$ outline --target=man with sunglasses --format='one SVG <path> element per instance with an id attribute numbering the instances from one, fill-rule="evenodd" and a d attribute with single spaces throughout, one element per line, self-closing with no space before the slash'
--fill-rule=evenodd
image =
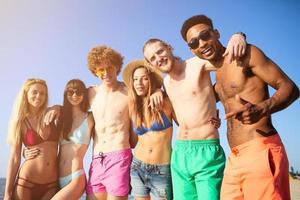
<path id="1" fill-rule="evenodd" d="M 271 121 L 271 114 L 285 108 L 299 97 L 299 89 L 277 65 L 267 57 L 264 54 L 260 49 L 252 45 L 247 45 L 246 51 L 245 55 L 236 61 L 231 63 L 225 62 L 226 57 L 221 56 L 225 50 L 219 40 L 220 36 L 218 31 L 214 29 L 211 19 L 204 15 L 197 15 L 186 20 L 182 26 L 181 35 L 190 48 L 191 52 L 200 58 L 206 60 L 216 68 L 216 83 L 214 88 L 216 93 L 217 99 L 221 101 L 225 108 L 227 123 L 227 138 L 232 151 L 225 169 L 221 192 L 221 199 L 227 200 L 240 199 L 258 200 L 265 199 L 290 199 L 288 168 L 288 159 L 283 145 L 280 138 Z M 268 86 L 273 87 L 277 91 L 270 97 L 269 95 Z"/>
<path id="2" fill-rule="evenodd" d="M 151 66 L 154 67 L 167 74 L 164 80 L 165 90 L 169 97 L 175 112 L 179 126 L 176 137 L 176 142 L 172 152 L 171 165 L 174 200 L 186 200 L 201 199 L 218 200 L 219 196 L 225 162 L 225 157 L 224 152 L 219 142 L 219 134 L 214 124 L 219 123 L 212 117 L 217 118 L 216 103 L 209 73 L 213 69 L 209 63 L 196 57 L 189 59 L 185 61 L 173 55 L 172 46 L 159 39 L 150 39 L 145 44 L 143 50 L 144 56 Z M 233 50 L 242 53 L 240 49 L 245 43 L 244 37 L 238 34 L 233 36 L 229 43 L 229 47 L 234 47 Z"/>

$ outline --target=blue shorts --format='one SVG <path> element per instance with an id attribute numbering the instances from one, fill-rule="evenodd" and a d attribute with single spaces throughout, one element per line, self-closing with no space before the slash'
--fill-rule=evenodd
<path id="1" fill-rule="evenodd" d="M 152 199 L 165 199 L 169 200 L 172 199 L 172 191 L 171 172 L 169 164 L 165 165 L 159 165 L 147 164 L 133 157 L 131 165 L 130 173 L 131 181 L 131 195 L 135 197 L 146 197 L 151 196 Z"/>
<path id="2" fill-rule="evenodd" d="M 74 179 L 82 175 L 86 176 L 85 175 L 85 173 L 83 169 L 79 169 L 81 170 L 78 170 L 68 175 L 63 177 L 59 177 L 59 187 L 62 188 L 66 186 L 68 184 Z"/>

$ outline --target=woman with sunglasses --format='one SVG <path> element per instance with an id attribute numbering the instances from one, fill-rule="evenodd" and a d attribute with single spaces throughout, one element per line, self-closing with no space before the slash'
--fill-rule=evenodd
<path id="1" fill-rule="evenodd" d="M 92 114 L 88 112 L 89 107 L 86 86 L 80 79 L 72 79 L 67 84 L 64 91 L 64 96 L 63 105 L 61 108 L 61 113 L 58 122 L 58 127 L 61 133 L 59 156 L 59 183 L 60 191 L 51 199 L 79 199 L 84 193 L 86 181 L 85 173 L 83 167 L 83 159 L 87 151 L 94 125 L 94 122 Z M 31 159 L 38 154 L 35 153 L 33 157 L 32 149 L 31 151 L 26 151 L 25 155 L 26 159 Z"/>
<path id="2" fill-rule="evenodd" d="M 58 133 L 54 124 L 44 126 L 43 121 L 48 103 L 48 89 L 45 81 L 40 79 L 28 79 L 23 85 L 17 97 L 10 122 L 9 133 L 9 142 L 11 145 L 11 152 L 8 164 L 4 200 L 32 199 L 49 200 L 57 191 L 57 179 L 58 175 L 57 166 L 57 157 L 59 133 Z M 39 155 L 36 159 L 30 160 L 25 160 L 21 166 L 21 151 L 23 145 L 26 147 L 37 148 L 41 151 Z"/>

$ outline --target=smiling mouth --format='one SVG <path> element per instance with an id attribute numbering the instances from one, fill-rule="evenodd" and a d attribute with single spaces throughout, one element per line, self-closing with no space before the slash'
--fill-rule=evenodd
<path id="1" fill-rule="evenodd" d="M 201 54 L 208 54 L 213 50 L 211 49 L 213 48 L 209 47 L 207 48 L 202 51 L 201 50 Z"/>

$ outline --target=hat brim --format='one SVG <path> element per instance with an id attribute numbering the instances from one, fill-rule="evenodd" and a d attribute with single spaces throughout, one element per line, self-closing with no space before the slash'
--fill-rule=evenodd
<path id="1" fill-rule="evenodd" d="M 130 62 L 129 62 L 125 67 L 123 71 L 122 77 L 124 82 L 127 87 L 129 86 L 130 80 L 132 77 L 134 70 L 140 67 L 145 67 L 150 71 L 148 72 L 153 73 L 154 76 L 153 76 L 155 80 L 154 80 L 159 88 L 163 85 L 163 79 L 161 74 L 159 71 L 155 70 L 149 66 L 149 64 L 144 60 L 135 60 Z"/>

